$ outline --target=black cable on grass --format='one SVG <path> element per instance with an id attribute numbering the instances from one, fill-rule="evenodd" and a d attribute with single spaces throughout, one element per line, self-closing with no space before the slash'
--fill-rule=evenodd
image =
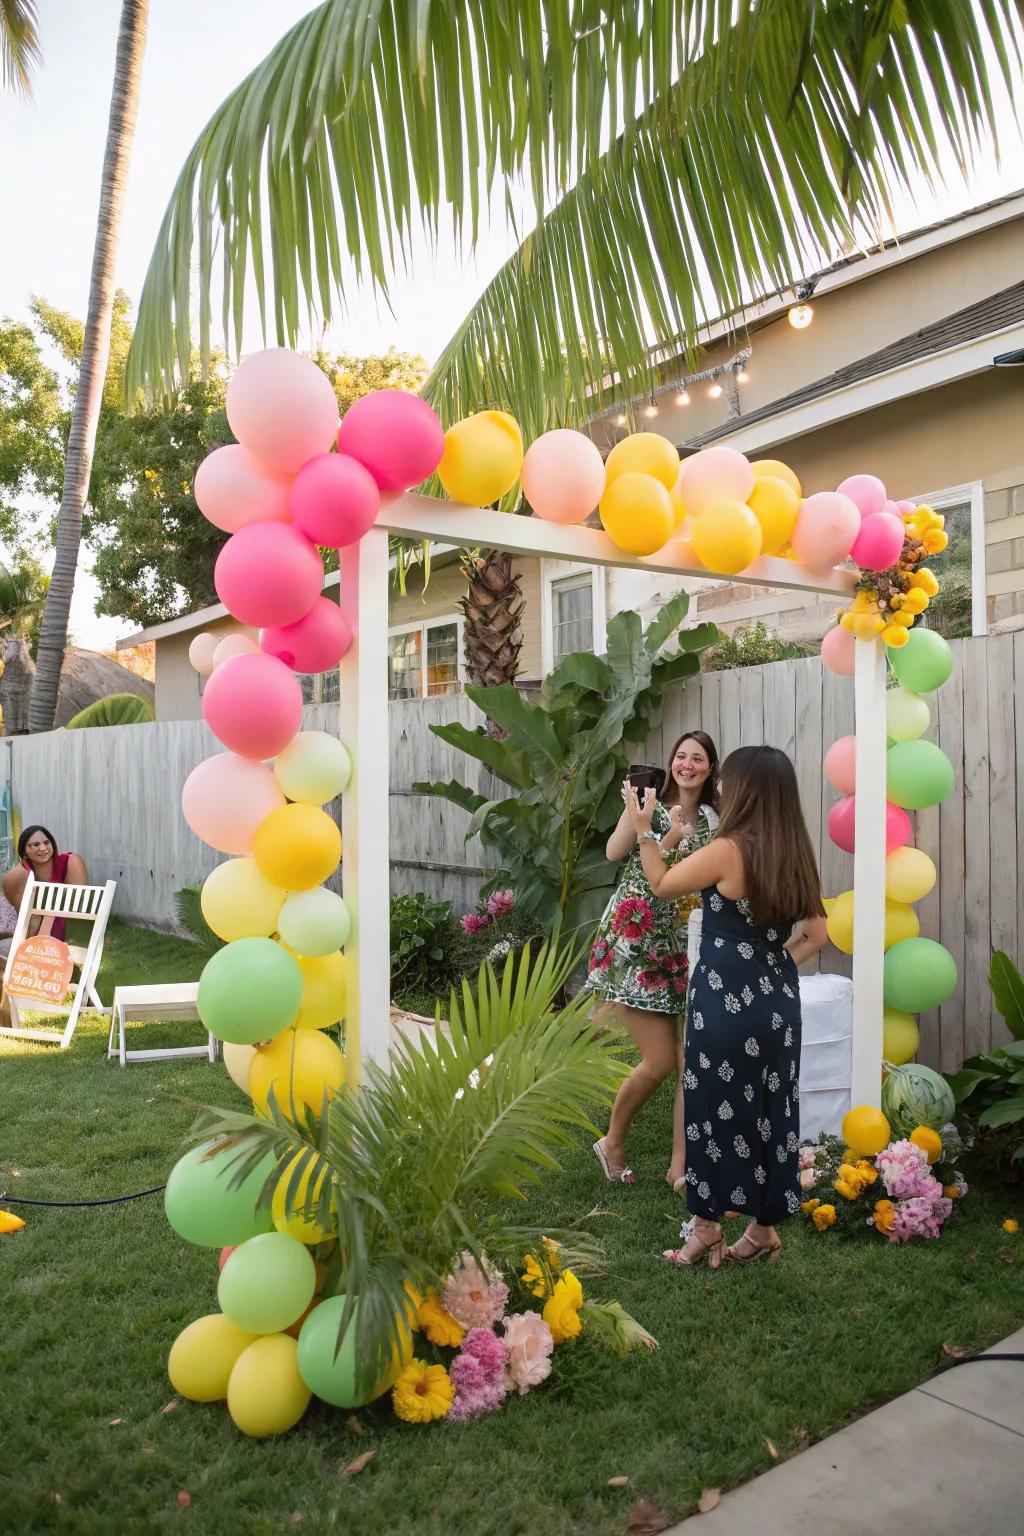
<path id="1" fill-rule="evenodd" d="M 67 1201 L 51 1201 L 17 1197 L 4 1193 L 0 1193 L 0 1204 L 9 1204 L 56 1208 L 80 1208 L 105 1206 L 134 1200 L 164 1191 L 166 1184 L 129 1194 L 93 1200 Z"/>

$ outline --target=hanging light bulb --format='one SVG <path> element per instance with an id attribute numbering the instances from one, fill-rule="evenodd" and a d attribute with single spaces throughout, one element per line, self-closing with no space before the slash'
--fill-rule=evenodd
<path id="1" fill-rule="evenodd" d="M 627 418 L 624 413 L 620 413 L 616 418 L 616 424 L 621 427 L 627 425 Z"/>
<path id="2" fill-rule="evenodd" d="M 653 400 L 645 407 L 644 416 L 648 418 L 652 418 L 658 415 L 658 407 Z"/>
<path id="3" fill-rule="evenodd" d="M 676 397 L 676 402 L 677 406 L 684 407 L 690 405 L 690 397 L 685 387 L 682 387 Z"/>
<path id="4" fill-rule="evenodd" d="M 710 398 L 715 399 L 720 398 L 723 392 L 722 386 L 717 380 L 710 384 L 707 392 Z"/>
<path id="5" fill-rule="evenodd" d="M 797 330 L 804 330 L 811 324 L 814 317 L 813 307 L 807 303 L 800 303 L 791 307 L 788 312 L 788 320 L 791 327 Z"/>
<path id="6" fill-rule="evenodd" d="M 736 373 L 737 382 L 741 384 L 749 383 L 750 373 L 745 367 L 741 367 Z"/>

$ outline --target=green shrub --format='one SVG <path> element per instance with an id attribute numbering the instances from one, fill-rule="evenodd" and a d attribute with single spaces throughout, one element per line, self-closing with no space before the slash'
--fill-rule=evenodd
<path id="1" fill-rule="evenodd" d="M 150 700 L 133 694 L 123 693 L 103 697 L 85 708 L 67 722 L 66 729 L 88 728 L 151 722 L 155 719 L 154 706 Z"/>
<path id="2" fill-rule="evenodd" d="M 728 670 L 739 667 L 760 665 L 781 660 L 804 658 L 812 653 L 812 648 L 798 643 L 783 641 L 779 634 L 759 619 L 753 626 L 739 626 L 732 635 L 723 635 L 707 656 L 705 665 L 708 670 Z"/>
<path id="3" fill-rule="evenodd" d="M 413 994 L 418 998 L 445 994 L 456 971 L 453 955 L 458 932 L 449 901 L 433 901 L 421 892 L 392 897 L 390 910 L 391 988 L 392 997 L 408 1000 Z M 434 1011 L 417 1007 L 416 1011 Z"/>
<path id="4" fill-rule="evenodd" d="M 222 947 L 222 941 L 207 924 L 201 909 L 201 886 L 196 885 L 183 888 L 177 891 L 174 898 L 178 921 L 193 937 L 198 944 L 211 952 Z"/>
<path id="5" fill-rule="evenodd" d="M 1013 1038 L 1007 1046 L 970 1058 L 950 1080 L 959 1110 L 977 1135 L 977 1151 L 982 1160 L 994 1165 L 1005 1178 L 1024 1179 L 1024 978 L 1005 952 L 994 952 L 990 972 L 990 983 L 996 1004 Z"/>

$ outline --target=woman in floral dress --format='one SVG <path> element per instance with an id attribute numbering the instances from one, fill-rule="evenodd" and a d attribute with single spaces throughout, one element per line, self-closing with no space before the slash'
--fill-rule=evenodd
<path id="1" fill-rule="evenodd" d="M 673 1069 L 682 1070 L 677 1020 L 684 1012 L 687 983 L 687 906 L 681 913 L 675 901 L 655 898 L 643 872 L 637 841 L 626 809 L 608 841 L 606 852 L 610 861 L 627 860 L 617 886 L 605 910 L 589 960 L 587 987 L 603 998 L 641 1051 L 641 1062 L 619 1087 L 606 1135 L 593 1146 L 608 1179 L 633 1184 L 634 1176 L 626 1161 L 626 1137 L 635 1116 Z M 682 735 L 670 754 L 663 801 L 654 805 L 654 827 L 664 853 L 673 859 L 706 845 L 717 825 L 718 756 L 713 740 L 699 730 Z M 677 1092 L 673 1123 L 673 1150 L 667 1178 L 674 1188 L 682 1181 L 684 1157 L 682 1094 Z"/>
<path id="2" fill-rule="evenodd" d="M 745 1263 L 782 1247 L 774 1226 L 799 1208 L 798 1148 L 801 1015 L 797 967 L 822 948 L 826 935 L 818 872 L 803 818 L 793 765 L 784 753 L 773 747 L 747 747 L 730 754 L 722 769 L 722 813 L 718 834 L 708 846 L 668 866 L 653 825 L 654 801 L 649 793 L 642 808 L 635 790 L 626 785 L 626 798 L 645 873 L 655 895 L 667 900 L 700 889 L 703 906 L 701 955 L 690 986 L 684 1074 L 687 1115 L 686 1200 L 694 1220 L 677 1261 L 687 1268 L 707 1257 L 716 1268 L 724 1255 Z M 749 1217 L 747 1230 L 737 1243 L 725 1251 L 721 1220 L 731 1210 Z"/>

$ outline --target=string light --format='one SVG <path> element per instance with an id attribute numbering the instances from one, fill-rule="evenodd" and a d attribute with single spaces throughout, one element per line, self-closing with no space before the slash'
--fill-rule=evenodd
<path id="1" fill-rule="evenodd" d="M 676 397 L 676 405 L 680 407 L 687 407 L 690 403 L 690 397 L 686 389 L 682 387 Z"/>
<path id="2" fill-rule="evenodd" d="M 788 321 L 791 327 L 797 330 L 804 330 L 811 324 L 814 317 L 814 309 L 809 303 L 801 303 L 791 307 L 788 312 Z"/>
<path id="3" fill-rule="evenodd" d="M 710 398 L 717 399 L 721 397 L 723 393 L 722 385 L 716 381 L 710 384 L 707 392 Z"/>
<path id="4" fill-rule="evenodd" d="M 627 425 L 627 418 L 625 413 L 620 413 L 616 418 L 616 424 L 621 427 Z"/>
<path id="5" fill-rule="evenodd" d="M 707 395 L 716 401 L 724 395 L 728 396 L 730 417 L 740 415 L 737 394 L 737 384 L 749 382 L 750 375 L 747 366 L 753 349 L 748 344 L 730 358 L 672 382 L 656 385 L 649 395 L 633 398 L 629 403 L 634 409 L 641 408 L 641 414 L 649 420 L 659 415 L 658 399 L 663 395 L 671 392 L 676 407 L 685 408 L 691 404 L 690 388 L 698 384 L 708 384 Z M 609 406 L 597 419 L 613 419 L 617 427 L 625 427 L 628 423 L 627 413 L 618 406 Z"/>
<path id="6" fill-rule="evenodd" d="M 652 400 L 644 410 L 644 416 L 648 418 L 652 418 L 658 415 L 658 407 Z"/>
<path id="7" fill-rule="evenodd" d="M 745 368 L 741 367 L 736 373 L 737 382 L 741 384 L 745 384 L 749 382 L 750 378 L 750 372 Z"/>

